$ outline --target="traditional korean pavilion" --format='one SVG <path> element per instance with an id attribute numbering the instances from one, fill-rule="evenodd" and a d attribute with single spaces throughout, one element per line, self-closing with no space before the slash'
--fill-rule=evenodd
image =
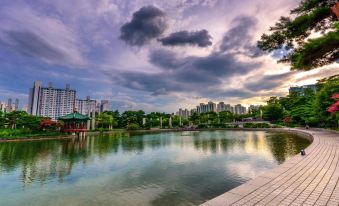
<path id="1" fill-rule="evenodd" d="M 73 113 L 60 117 L 57 119 L 63 121 L 64 123 L 62 130 L 63 132 L 72 133 L 84 134 L 87 130 L 87 121 L 91 119 L 88 116 L 84 115 L 81 114 L 77 112 L 73 112 Z"/>

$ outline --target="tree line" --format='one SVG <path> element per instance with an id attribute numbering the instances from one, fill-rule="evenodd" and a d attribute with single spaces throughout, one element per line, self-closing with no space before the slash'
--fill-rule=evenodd
<path id="1" fill-rule="evenodd" d="M 278 125 L 289 126 L 303 126 L 307 125 L 317 127 L 338 128 L 339 118 L 339 75 L 320 80 L 316 85 L 317 91 L 306 89 L 303 93 L 293 92 L 284 97 L 272 97 L 268 100 L 266 105 L 254 110 L 247 114 L 234 114 L 228 111 L 201 113 L 194 113 L 188 118 L 184 118 L 177 115 L 157 112 L 153 112 L 146 114 L 143 110 L 133 111 L 125 111 L 121 114 L 118 110 L 114 111 L 106 111 L 96 115 L 96 128 L 100 130 L 110 130 L 114 128 L 127 129 L 131 130 L 156 128 L 174 128 L 185 127 L 194 125 L 200 128 L 215 128 L 236 127 L 233 122 L 241 121 L 245 118 L 261 119 L 266 120 Z M 18 135 L 23 134 L 48 133 L 60 130 L 62 122 L 57 122 L 45 117 L 41 117 L 30 115 L 23 111 L 15 111 L 8 113 L 0 112 L 0 136 L 11 134 L 11 132 Z"/>

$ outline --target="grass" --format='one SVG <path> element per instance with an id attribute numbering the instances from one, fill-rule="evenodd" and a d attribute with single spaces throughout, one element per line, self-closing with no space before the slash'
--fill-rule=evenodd
<path id="1" fill-rule="evenodd" d="M 0 139 L 7 139 L 26 138 L 42 137 L 51 136 L 60 136 L 63 134 L 61 133 L 56 131 L 50 132 L 52 131 L 32 131 L 28 129 L 9 129 L 4 128 L 0 129 Z"/>

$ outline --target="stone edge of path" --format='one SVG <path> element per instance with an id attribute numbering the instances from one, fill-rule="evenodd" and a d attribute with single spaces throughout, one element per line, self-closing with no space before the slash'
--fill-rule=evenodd
<path id="1" fill-rule="evenodd" d="M 254 191 L 260 188 L 267 183 L 273 179 L 278 177 L 288 169 L 292 168 L 292 166 L 303 160 L 300 154 L 294 156 L 282 164 L 276 167 L 271 170 L 260 175 L 247 182 L 220 195 L 201 204 L 200 206 L 230 205 L 236 202 L 249 194 Z M 315 147 L 318 143 L 317 139 L 317 135 L 312 135 L 312 131 L 313 130 L 298 129 L 288 128 L 266 128 L 260 129 L 256 129 L 257 130 L 276 132 L 283 132 L 287 133 L 294 134 L 307 139 L 311 141 L 311 143 L 305 150 L 307 154 L 311 147 Z M 335 131 L 330 131 L 322 129 L 317 129 L 313 131 L 314 132 L 324 132 L 335 133 L 339 133 Z"/>

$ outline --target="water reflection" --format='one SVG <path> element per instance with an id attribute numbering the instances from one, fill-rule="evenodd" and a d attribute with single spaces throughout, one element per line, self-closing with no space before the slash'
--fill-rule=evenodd
<path id="1" fill-rule="evenodd" d="M 30 205 L 47 204 L 52 205 L 48 200 L 57 198 L 58 202 L 67 205 L 73 204 L 92 205 L 94 200 L 88 201 L 89 197 L 95 197 L 95 204 L 108 205 L 133 205 L 133 201 L 143 205 L 183 205 L 198 204 L 208 199 L 220 194 L 281 163 L 309 144 L 306 140 L 282 133 L 275 133 L 243 131 L 207 131 L 205 132 L 132 133 L 121 133 L 77 139 L 0 143 L 0 187 L 7 189 L 0 194 L 0 205 L 4 205 L 5 197 L 15 194 L 18 199 L 13 199 L 5 205 L 18 205 L 22 203 Z M 34 204 L 31 199 L 37 191 L 41 193 L 47 191 Z M 54 190 L 63 191 L 50 194 Z M 71 194 L 80 197 L 76 199 Z"/>

